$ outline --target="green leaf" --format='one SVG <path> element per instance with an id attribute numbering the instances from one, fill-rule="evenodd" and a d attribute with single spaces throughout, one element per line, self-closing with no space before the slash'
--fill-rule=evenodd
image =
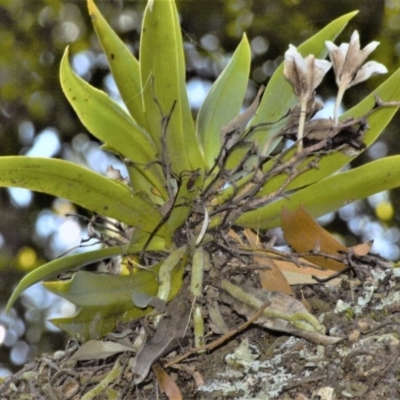
<path id="1" fill-rule="evenodd" d="M 251 53 L 249 43 L 245 34 L 233 55 L 228 64 L 213 85 L 202 105 L 199 111 L 197 119 L 197 135 L 201 142 L 209 169 L 213 166 L 218 155 L 221 146 L 220 133 L 222 127 L 228 123 L 239 114 L 248 83 L 250 69 Z"/>
<path id="2" fill-rule="evenodd" d="M 112 307 L 116 310 L 123 310 L 133 308 L 132 297 L 132 293 L 137 292 L 144 293 L 150 296 L 156 295 L 158 288 L 157 275 L 160 265 L 149 268 L 149 271 L 142 270 L 129 275 L 116 275 L 96 273 L 84 271 L 79 271 L 74 273 L 71 279 L 47 282 L 43 282 L 43 286 L 48 290 L 68 300 L 74 304 L 81 307 Z"/>
<path id="3" fill-rule="evenodd" d="M 91 284 L 89 275 L 86 287 L 79 283 L 79 277 L 75 280 L 75 284 L 69 286 L 70 289 L 74 288 L 75 292 L 68 293 L 61 289 L 54 292 L 64 297 L 68 296 L 72 299 L 80 298 L 82 300 L 86 296 L 85 301 L 89 304 L 95 304 L 93 307 L 82 307 L 74 317 L 54 319 L 51 322 L 80 341 L 86 341 L 90 339 L 97 339 L 103 337 L 109 332 L 115 330 L 117 323 L 131 323 L 135 320 L 146 315 L 152 311 L 151 306 L 143 309 L 134 306 L 132 300 L 132 296 L 134 292 L 143 293 L 145 288 L 135 284 L 135 277 L 139 274 L 133 274 L 130 283 L 132 286 L 130 293 L 128 279 L 124 279 L 124 285 L 120 287 L 112 285 L 112 290 L 107 289 L 107 282 L 111 275 L 101 275 L 101 282 L 96 281 L 95 285 Z M 171 283 L 168 301 L 175 297 L 181 288 L 183 275 L 186 265 L 186 258 L 183 258 L 181 262 L 172 269 L 171 276 Z M 147 295 L 152 296 L 157 295 L 158 283 L 154 278 L 154 283 L 146 286 Z M 96 304 L 96 300 L 105 295 L 108 299 L 114 298 L 119 300 L 103 306 L 96 305 Z M 123 291 L 125 295 L 129 296 L 129 301 L 125 301 L 124 297 L 120 296 L 119 291 Z M 92 285 L 90 296 L 85 295 L 85 290 L 88 290 L 88 285 Z M 162 263 L 159 263 L 156 268 L 160 267 Z M 149 276 L 149 272 L 143 272 Z M 150 282 L 152 278 L 147 278 Z"/>
<path id="4" fill-rule="evenodd" d="M 144 130 L 115 102 L 105 93 L 93 87 L 75 74 L 72 70 L 68 60 L 68 47 L 61 61 L 60 73 L 61 85 L 65 95 L 85 127 L 97 138 L 105 143 L 107 147 L 111 148 L 124 158 L 131 160 L 136 166 L 140 167 L 142 173 L 147 179 L 152 184 L 162 193 L 164 189 L 164 179 L 160 169 L 155 162 L 157 158 L 157 150 L 152 140 Z M 134 180 L 131 185 L 135 187 Z"/>
<path id="5" fill-rule="evenodd" d="M 96 307 L 91 308 L 84 308 L 77 311 L 72 317 L 60 318 L 54 318 L 50 320 L 50 322 L 80 342 L 86 342 L 87 340 L 103 338 L 108 333 L 114 331 L 115 327 L 118 322 L 122 323 L 127 322 L 132 323 L 148 314 L 152 311 L 151 306 L 142 310 L 142 309 L 136 307 L 122 313 L 118 311 Z"/>
<path id="6" fill-rule="evenodd" d="M 104 308 L 95 307 L 91 308 L 85 308 L 78 310 L 72 317 L 58 318 L 51 319 L 50 322 L 80 342 L 85 342 L 89 340 L 102 338 L 108 333 L 114 331 L 118 323 L 132 323 L 150 313 L 152 309 L 149 307 L 145 309 L 133 308 L 122 313 L 109 309 L 105 310 Z"/>
<path id="7" fill-rule="evenodd" d="M 169 160 L 176 175 L 185 170 L 195 170 L 199 168 L 204 169 L 205 161 L 196 138 L 194 126 L 186 90 L 184 53 L 178 14 L 173 0 L 154 1 L 154 4 L 146 6 L 142 29 L 140 51 L 140 68 L 142 85 L 143 101 L 149 131 L 160 152 L 166 152 L 161 144 L 162 126 L 165 122 L 165 118 L 170 112 L 175 104 L 165 135 L 165 139 Z"/>
<path id="8" fill-rule="evenodd" d="M 257 113 L 252 122 L 251 126 L 266 122 L 272 122 L 280 120 L 297 101 L 294 95 L 293 88 L 283 75 L 283 62 L 275 72 L 268 83 Z M 325 44 L 326 40 L 334 41 L 343 30 L 351 19 L 359 12 L 355 11 L 338 18 L 330 23 L 320 31 L 298 47 L 298 49 L 303 56 L 314 54 L 316 58 L 324 59 L 328 53 Z M 254 133 L 253 135 L 261 150 L 268 140 L 282 128 L 282 123 L 278 123 L 273 125 L 258 129 Z M 272 145 L 266 155 L 275 147 Z M 275 140 L 275 145 L 279 142 Z"/>
<path id="9" fill-rule="evenodd" d="M 180 288 L 180 281 L 179 281 L 179 287 L 174 279 L 174 272 L 179 265 L 181 270 L 182 270 L 182 266 L 186 265 L 187 259 L 187 245 L 184 245 L 179 248 L 171 252 L 168 256 L 162 263 L 160 267 L 158 276 L 159 286 L 158 290 L 157 295 L 160 299 L 166 302 L 172 298 L 171 293 L 177 294 Z"/>
<path id="10" fill-rule="evenodd" d="M 147 237 L 142 237 L 127 248 L 119 246 L 112 247 L 66 256 L 56 259 L 41 266 L 32 271 L 23 277 L 13 292 L 6 306 L 6 311 L 8 312 L 16 300 L 24 290 L 37 283 L 55 276 L 61 273 L 92 264 L 107 258 L 115 256 L 139 253 L 142 249 L 143 245 L 147 240 Z M 155 235 L 146 248 L 151 251 L 160 251 L 165 249 L 165 241 Z"/>
<path id="11" fill-rule="evenodd" d="M 113 77 L 123 100 L 132 117 L 142 128 L 146 128 L 146 122 L 142 102 L 140 76 L 139 62 L 130 51 L 124 43 L 110 26 L 97 8 L 93 0 L 87 0 L 89 14 L 99 40 L 108 61 L 111 71 Z"/>
<path id="12" fill-rule="evenodd" d="M 59 197 L 65 198 L 83 207 L 102 215 L 118 220 L 136 228 L 151 232 L 160 220 L 161 216 L 157 210 L 131 191 L 128 186 L 118 181 L 107 178 L 88 169 L 64 160 L 40 158 L 21 156 L 0 157 L 0 187 L 16 187 L 25 188 Z M 162 234 L 162 228 L 159 233 Z"/>
<path id="13" fill-rule="evenodd" d="M 363 116 L 374 107 L 376 94 L 383 102 L 400 101 L 400 68 L 394 73 L 388 79 L 356 106 L 349 110 L 340 117 L 340 121 L 345 121 L 350 118 L 358 118 Z M 334 152 L 323 157 L 318 163 L 318 168 L 310 170 L 297 177 L 288 185 L 287 190 L 294 189 L 308 185 L 321 180 L 335 172 L 350 162 L 356 157 L 350 157 L 345 155 L 340 152 Z M 394 106 L 381 108 L 372 114 L 367 120 L 369 128 L 363 141 L 367 148 L 376 140 L 386 127 L 399 108 Z M 268 181 L 259 193 L 259 196 L 268 194 L 279 188 L 286 179 L 287 175 L 283 174 L 275 177 Z M 269 162 L 265 167 L 266 171 L 273 164 Z M 288 154 L 287 158 L 290 158 L 295 150 Z"/>
<path id="14" fill-rule="evenodd" d="M 55 276 L 58 274 L 80 267 L 97 262 L 110 257 L 123 254 L 123 251 L 120 246 L 116 246 L 78 254 L 63 257 L 56 259 L 37 268 L 23 277 L 14 290 L 6 306 L 6 312 L 10 312 L 9 311 L 16 300 L 24 290 L 37 283 Z"/>
<path id="15" fill-rule="evenodd" d="M 377 160 L 357 168 L 332 176 L 298 191 L 287 198 L 283 198 L 257 210 L 251 211 L 238 218 L 237 224 L 246 228 L 263 229 L 269 229 L 280 225 L 280 218 L 282 206 L 290 210 L 295 210 L 302 204 L 313 217 L 318 217 L 338 209 L 354 201 L 365 198 L 373 194 L 400 186 L 400 156 L 397 155 Z"/>

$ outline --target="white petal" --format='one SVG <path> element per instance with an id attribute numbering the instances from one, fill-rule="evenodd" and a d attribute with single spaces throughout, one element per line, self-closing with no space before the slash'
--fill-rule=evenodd
<path id="1" fill-rule="evenodd" d="M 330 69 L 332 64 L 328 61 L 319 59 L 314 60 L 314 74 L 312 84 L 312 91 L 313 91 L 318 87 L 326 73 Z"/>
<path id="2" fill-rule="evenodd" d="M 289 43 L 289 48 L 285 53 L 285 59 L 287 55 L 288 56 L 294 57 L 294 54 L 299 52 L 297 50 L 297 49 L 294 45 L 290 44 Z"/>
<path id="3" fill-rule="evenodd" d="M 349 43 L 342 43 L 339 47 L 339 49 L 341 53 L 344 56 L 342 57 L 346 57 L 348 51 L 349 45 Z"/>
<path id="4" fill-rule="evenodd" d="M 293 83 L 293 79 L 294 81 L 296 75 L 294 72 L 296 68 L 295 65 L 294 53 L 298 50 L 292 48 L 295 46 L 289 45 L 289 49 L 285 52 L 284 65 L 284 75 L 287 79 Z"/>
<path id="5" fill-rule="evenodd" d="M 330 69 L 332 65 L 330 61 L 320 59 L 316 59 L 315 62 L 315 67 L 322 71 L 325 74 Z"/>
<path id="6" fill-rule="evenodd" d="M 355 30 L 352 35 L 350 39 L 350 45 L 352 46 L 356 46 L 359 50 L 360 46 L 359 39 L 360 39 L 359 34 L 357 30 Z"/>
<path id="7" fill-rule="evenodd" d="M 374 41 L 370 43 L 362 50 L 362 52 L 367 54 L 368 55 L 372 53 L 377 47 L 380 43 L 381 42 Z"/>
<path id="8" fill-rule="evenodd" d="M 289 45 L 290 56 L 294 58 L 293 59 L 296 65 L 296 68 L 305 74 L 307 69 L 307 64 L 305 60 L 302 56 L 298 51 L 296 47 L 292 45 Z"/>
<path id="9" fill-rule="evenodd" d="M 307 71 L 307 65 L 306 61 L 297 50 L 295 46 L 289 44 L 289 49 L 285 52 L 284 69 L 284 75 L 290 82 L 293 85 L 296 95 L 298 95 L 303 92 L 303 83 L 305 79 Z"/>
<path id="10" fill-rule="evenodd" d="M 388 72 L 387 68 L 382 64 L 375 61 L 370 61 L 366 63 L 365 63 L 358 71 L 355 77 L 349 85 L 348 87 L 354 86 L 355 85 L 368 79 L 372 76 L 380 74 L 384 74 Z"/>
<path id="11" fill-rule="evenodd" d="M 325 44 L 328 50 L 330 60 L 332 63 L 336 79 L 336 82 L 339 84 L 340 77 L 342 73 L 343 67 L 345 61 L 348 45 L 347 43 L 343 43 L 339 46 L 341 47 L 336 46 L 333 42 L 327 41 L 326 40 Z M 345 48 L 343 47 L 346 46 Z"/>
<path id="12" fill-rule="evenodd" d="M 338 46 L 337 46 L 331 41 L 325 41 L 325 44 L 328 50 L 328 52 L 333 52 L 338 50 L 339 49 Z"/>

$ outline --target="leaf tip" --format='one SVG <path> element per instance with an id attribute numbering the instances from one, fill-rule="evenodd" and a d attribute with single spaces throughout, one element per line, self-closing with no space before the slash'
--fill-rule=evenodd
<path id="1" fill-rule="evenodd" d="M 94 25 L 96 25 L 96 19 L 102 16 L 99 11 L 94 1 L 95 0 L 87 0 L 88 13 L 93 24 Z"/>
<path id="2" fill-rule="evenodd" d="M 87 0 L 87 3 L 88 11 L 91 17 L 92 17 L 92 13 L 93 15 L 97 10 L 97 8 L 93 0 Z"/>
<path id="3" fill-rule="evenodd" d="M 342 18 L 344 18 L 348 20 L 350 20 L 356 16 L 360 11 L 361 10 L 355 10 L 353 11 L 352 11 L 348 13 L 343 15 Z"/>
<path id="4" fill-rule="evenodd" d="M 65 48 L 62 58 L 62 63 L 64 59 L 67 58 L 68 58 L 69 54 L 69 45 Z"/>

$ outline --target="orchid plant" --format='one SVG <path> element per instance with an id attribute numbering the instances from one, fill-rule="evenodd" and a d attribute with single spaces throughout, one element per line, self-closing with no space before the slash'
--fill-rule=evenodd
<path id="1" fill-rule="evenodd" d="M 188 286 L 191 293 L 196 347 L 204 345 L 204 312 L 198 299 L 204 296 L 203 280 L 211 269 L 215 273 L 209 278 L 216 288 L 230 290 L 234 285 L 226 281 L 220 286 L 219 278 L 221 265 L 227 265 L 232 249 L 225 247 L 233 226 L 239 233 L 248 228 L 263 230 L 280 226 L 282 209 L 295 210 L 302 204 L 313 217 L 321 216 L 350 202 L 400 185 L 400 156 L 388 157 L 346 172 L 335 173 L 355 157 L 344 154 L 349 147 L 361 152 L 377 139 L 397 110 L 400 97 L 400 69 L 359 104 L 338 117 L 338 109 L 345 90 L 375 74 L 386 73 L 385 67 L 375 62 L 363 63 L 377 45 L 375 41 L 360 51 L 358 32 L 352 35 L 350 43 L 337 47 L 332 43 L 356 13 L 351 13 L 338 18 L 297 48 L 291 45 L 285 55 L 285 60 L 248 109 L 239 113 L 248 84 L 251 55 L 249 43 L 245 35 L 223 72 L 214 83 L 194 122 L 186 91 L 184 50 L 177 11 L 174 0 L 149 0 L 144 16 L 139 60 L 134 57 L 105 20 L 92 0 L 88 0 L 89 14 L 126 108 L 122 108 L 105 93 L 93 87 L 75 74 L 70 66 L 68 47 L 61 62 L 60 77 L 64 93 L 86 129 L 104 143 L 104 149 L 117 154 L 126 165 L 129 175 L 129 185 L 118 173 L 105 177 L 67 161 L 14 156 L 0 158 L 0 185 L 4 187 L 22 187 L 65 198 L 94 212 L 89 231 L 105 245 L 102 249 L 64 256 L 38 268 L 23 278 L 7 304 L 8 311 L 23 290 L 42 280 L 46 288 L 76 304 L 78 308 L 75 316 L 53 320 L 55 324 L 81 341 L 103 337 L 123 324 L 138 320 L 150 314 L 155 327 L 162 323 L 163 311 L 178 294 Z M 323 105 L 315 100 L 315 92 L 332 63 L 339 89 L 333 119 L 313 120 L 314 113 Z M 129 274 L 96 274 L 78 269 L 86 265 L 110 258 L 118 263 L 122 260 L 128 265 Z M 156 354 L 138 354 L 137 360 L 147 359 L 146 367 L 138 360 L 134 371 L 137 383 L 145 378 L 150 363 L 166 350 L 158 348 Z M 293 138 L 298 144 L 286 149 L 277 147 L 284 137 Z M 66 271 L 73 271 L 70 280 L 57 280 L 57 275 Z M 232 289 L 232 296 L 247 302 L 242 290 Z M 177 337 L 185 333 L 187 325 L 176 323 Z M 109 228 L 105 233 L 95 234 L 105 220 Z M 320 330 L 319 324 L 309 316 L 310 328 Z M 182 320 L 189 317 L 187 311 L 182 311 Z M 328 52 L 332 62 L 324 60 Z M 181 312 L 176 305 L 172 313 Z M 147 341 L 144 331 L 142 345 Z"/>

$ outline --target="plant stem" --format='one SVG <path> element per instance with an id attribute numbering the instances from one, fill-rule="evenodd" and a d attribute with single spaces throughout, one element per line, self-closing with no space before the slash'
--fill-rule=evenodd
<path id="1" fill-rule="evenodd" d="M 192 260 L 191 285 L 190 291 L 195 297 L 195 299 L 202 297 L 203 285 L 203 280 L 204 270 L 205 264 L 209 264 L 209 259 L 203 247 L 198 247 L 200 248 L 195 249 Z M 202 314 L 202 308 L 200 304 L 196 304 L 194 310 L 193 317 L 194 329 L 195 343 L 195 347 L 200 347 L 204 345 L 204 322 Z"/>
<path id="2" fill-rule="evenodd" d="M 297 150 L 299 154 L 302 151 L 303 147 L 303 140 L 304 133 L 305 121 L 307 110 L 307 103 L 308 99 L 307 98 L 303 96 L 301 99 L 300 106 L 301 106 L 298 130 L 297 139 L 298 141 L 297 146 Z"/>
<path id="3" fill-rule="evenodd" d="M 335 125 L 338 124 L 339 110 L 343 97 L 344 94 L 347 87 L 346 85 L 340 85 L 338 91 L 335 103 L 334 112 L 334 121 Z"/>

